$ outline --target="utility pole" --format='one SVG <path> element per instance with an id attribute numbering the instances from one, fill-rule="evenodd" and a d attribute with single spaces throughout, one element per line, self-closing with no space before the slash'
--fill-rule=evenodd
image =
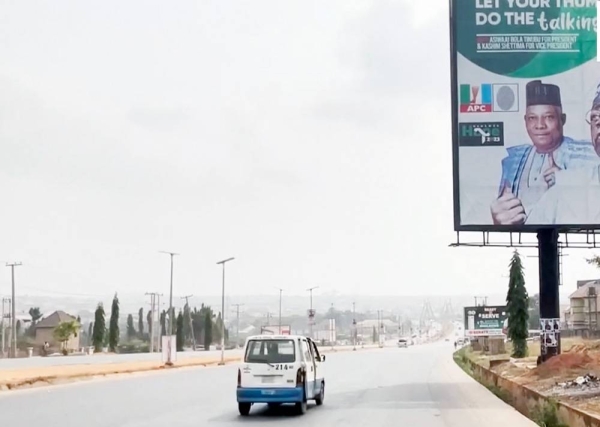
<path id="1" fill-rule="evenodd" d="M 352 303 L 353 309 L 353 351 L 356 351 L 356 345 L 357 331 L 356 312 L 355 307 L 356 303 L 354 302 Z"/>
<path id="2" fill-rule="evenodd" d="M 14 262 L 12 263 L 7 263 L 6 266 L 11 268 L 12 287 L 11 304 L 11 315 L 12 313 L 11 322 L 12 322 L 11 329 L 12 338 L 11 347 L 11 357 L 16 359 L 17 355 L 17 342 L 16 319 L 16 308 L 15 285 L 15 276 L 14 271 L 15 267 L 23 265 L 21 262 Z"/>
<path id="3" fill-rule="evenodd" d="M 478 299 L 482 300 L 483 301 L 482 305 L 485 306 L 487 306 L 487 296 L 476 296 L 474 297 L 475 301 L 475 306 L 478 306 Z"/>
<path id="4" fill-rule="evenodd" d="M 240 312 L 240 307 L 245 305 L 243 304 L 233 304 L 236 308 L 236 347 L 240 346 L 239 345 L 239 322 L 240 316 L 239 318 Z"/>
<path id="5" fill-rule="evenodd" d="M 178 253 L 163 251 L 160 252 L 170 255 L 170 262 L 171 266 L 170 271 L 170 279 L 169 314 L 168 316 L 169 320 L 169 346 L 173 345 L 172 341 L 173 331 L 174 318 L 173 305 L 173 262 L 174 256 L 179 255 Z M 172 365 L 171 351 L 168 351 L 168 353 L 166 365 Z"/>
<path id="6" fill-rule="evenodd" d="M 313 328 L 315 312 L 313 310 L 313 290 L 319 288 L 319 286 L 315 286 L 306 290 L 310 293 L 310 306 L 308 315 L 309 325 L 309 334 L 310 338 L 314 338 L 313 335 Z"/>
<path id="7" fill-rule="evenodd" d="M 150 352 L 159 351 L 160 347 L 160 323 L 159 321 L 158 335 L 157 333 L 154 319 L 156 314 L 160 320 L 160 305 L 159 303 L 161 294 L 154 292 L 148 292 L 144 294 L 151 297 L 150 307 L 151 313 L 151 321 L 149 326 L 150 348 Z M 155 344 L 155 334 L 156 336 L 156 347 Z"/>
<path id="8" fill-rule="evenodd" d="M 186 300 L 186 305 L 188 310 L 189 316 L 189 324 L 192 337 L 192 345 L 194 352 L 196 349 L 196 345 L 194 332 L 193 325 L 193 321 L 191 311 L 191 307 L 189 304 L 189 298 L 193 297 L 193 295 L 189 295 L 181 298 Z"/>
<path id="9" fill-rule="evenodd" d="M 217 262 L 217 265 L 222 264 L 222 308 L 221 312 L 222 314 L 221 337 L 221 359 L 219 365 L 225 365 L 224 358 L 225 336 L 225 264 L 230 261 L 234 260 L 236 258 L 230 257 L 230 258 Z"/>
<path id="10" fill-rule="evenodd" d="M 279 330 L 279 335 L 281 335 L 282 317 L 282 295 L 283 289 L 281 288 L 275 288 L 279 290 L 279 320 L 278 324 Z"/>

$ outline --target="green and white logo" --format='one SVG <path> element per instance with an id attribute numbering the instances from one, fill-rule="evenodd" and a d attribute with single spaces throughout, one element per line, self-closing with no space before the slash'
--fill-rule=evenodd
<path id="1" fill-rule="evenodd" d="M 459 145 L 462 146 L 476 147 L 487 146 L 504 146 L 504 124 L 501 122 L 479 122 L 477 123 L 459 123 Z"/>

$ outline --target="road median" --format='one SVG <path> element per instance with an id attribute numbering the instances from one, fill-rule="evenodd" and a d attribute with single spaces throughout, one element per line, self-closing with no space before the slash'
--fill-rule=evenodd
<path id="1" fill-rule="evenodd" d="M 81 364 L 37 367 L 14 369 L 0 370 L 0 391 L 4 391 L 57 384 L 112 375 L 137 373 L 189 367 L 214 366 L 220 362 L 220 357 L 202 357 L 179 358 L 172 366 L 166 366 L 161 360 L 145 361 L 136 361 L 100 364 Z M 353 351 L 353 346 L 323 348 L 322 353 L 327 354 L 331 353 Z M 241 355 L 227 356 L 223 359 L 226 364 L 240 362 Z M 356 351 L 380 348 L 376 346 L 365 346 L 363 347 L 356 347 Z"/>

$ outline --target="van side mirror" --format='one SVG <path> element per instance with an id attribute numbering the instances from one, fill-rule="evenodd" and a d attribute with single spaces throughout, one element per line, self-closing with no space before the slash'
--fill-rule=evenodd
<path id="1" fill-rule="evenodd" d="M 326 358 L 326 357 L 325 355 L 321 355 L 320 360 L 321 362 L 325 362 Z"/>

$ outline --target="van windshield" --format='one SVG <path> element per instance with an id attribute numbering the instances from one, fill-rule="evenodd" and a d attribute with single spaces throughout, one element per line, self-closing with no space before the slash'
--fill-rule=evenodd
<path id="1" fill-rule="evenodd" d="M 280 363 L 291 363 L 295 362 L 295 348 L 293 340 L 250 340 L 248 344 L 245 356 L 245 363 L 267 363 L 271 364 Z"/>

